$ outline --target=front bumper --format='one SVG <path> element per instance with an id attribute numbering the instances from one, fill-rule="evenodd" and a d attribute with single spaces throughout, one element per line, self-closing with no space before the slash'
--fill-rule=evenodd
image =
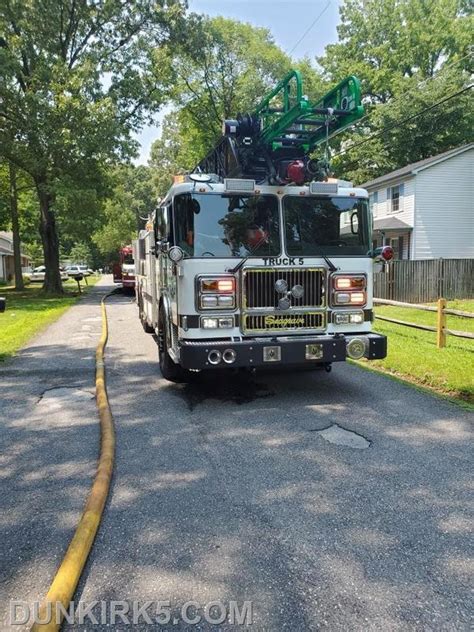
<path id="1" fill-rule="evenodd" d="M 371 333 L 357 335 L 355 334 L 345 335 L 339 334 L 302 337 L 290 337 L 258 338 L 235 341 L 210 340 L 202 341 L 180 341 L 180 365 L 186 369 L 250 368 L 257 367 L 300 366 L 323 365 L 346 360 L 348 356 L 347 345 L 353 338 L 361 338 L 365 340 L 366 344 L 364 357 L 370 360 L 385 358 L 387 351 L 387 339 L 383 335 Z M 235 352 L 235 361 L 231 363 L 226 363 L 223 358 L 226 350 L 231 350 Z M 220 361 L 215 364 L 209 362 L 209 354 L 217 350 L 222 357 Z"/>

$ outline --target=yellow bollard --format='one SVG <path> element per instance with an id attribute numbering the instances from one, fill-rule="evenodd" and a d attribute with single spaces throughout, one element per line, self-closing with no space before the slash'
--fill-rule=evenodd
<path id="1" fill-rule="evenodd" d="M 437 348 L 444 348 L 446 345 L 446 335 L 445 331 L 446 325 L 446 315 L 444 311 L 446 307 L 447 303 L 444 298 L 439 298 L 437 304 L 438 309 L 437 316 Z"/>

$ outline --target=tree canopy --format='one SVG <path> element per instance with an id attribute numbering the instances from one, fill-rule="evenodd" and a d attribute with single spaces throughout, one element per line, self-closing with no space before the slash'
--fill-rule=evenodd
<path id="1" fill-rule="evenodd" d="M 333 144 L 336 153 L 344 151 L 333 163 L 338 173 L 360 182 L 409 163 L 438 153 L 467 141 L 472 135 L 472 103 L 469 92 L 457 97 L 407 124 L 397 125 L 402 120 L 463 89 L 469 80 L 469 69 L 472 64 L 469 48 L 473 24 L 473 19 L 467 3 L 457 0 L 345 0 L 340 9 L 341 22 L 338 28 L 339 41 L 326 47 L 325 54 L 318 59 L 327 79 L 335 82 L 350 74 L 356 74 L 361 81 L 368 115 L 362 122 L 338 138 Z M 386 128 L 394 128 L 369 143 L 362 143 L 366 138 Z"/>
<path id="2" fill-rule="evenodd" d="M 122 246 L 129 244 L 143 225 L 146 219 L 156 206 L 156 195 L 150 167 L 142 166 L 122 165 L 114 169 L 111 173 L 111 188 L 104 205 L 101 224 L 92 236 L 92 240 L 103 256 L 107 259 L 112 258 Z"/>
<path id="3" fill-rule="evenodd" d="M 179 28 L 184 6 L 180 0 L 136 0 L 131 4 L 116 0 L 10 0 L 0 5 L 0 155 L 32 176 L 38 195 L 40 212 L 40 229 L 47 270 L 44 289 L 53 292 L 61 291 L 57 222 L 57 200 L 61 188 L 77 188 L 79 193 L 100 174 L 103 164 L 121 160 L 136 151 L 136 142 L 131 141 L 131 133 L 138 129 L 162 100 L 160 76 L 155 74 L 152 58 L 154 50 L 170 39 L 179 39 Z"/>
<path id="4" fill-rule="evenodd" d="M 98 256 L 108 257 L 131 239 L 170 184 L 172 174 L 192 169 L 220 139 L 222 119 L 253 110 L 265 94 L 293 67 L 302 71 L 307 95 L 314 100 L 345 77 L 354 73 L 361 80 L 367 116 L 331 141 L 335 174 L 361 183 L 396 168 L 472 140 L 473 121 L 472 95 L 464 89 L 469 85 L 472 56 L 469 49 L 473 27 L 472 8 L 468 0 L 345 0 L 341 3 L 337 42 L 326 47 L 324 55 L 315 60 L 293 60 L 277 45 L 268 30 L 221 17 L 212 18 L 187 13 L 185 0 L 66 0 L 5 0 L 0 6 L 0 228 L 11 228 L 9 173 L 13 164 L 17 182 L 19 229 L 37 263 L 46 262 L 46 291 L 60 292 L 59 259 L 69 256 L 77 244 L 88 249 L 95 263 Z M 134 134 L 164 105 L 168 107 L 160 136 L 152 146 L 149 167 L 134 167 L 129 163 L 138 149 Z M 43 261 L 38 261 L 38 243 L 43 247 Z M 443 99 L 439 106 L 425 110 Z"/>
<path id="5" fill-rule="evenodd" d="M 324 82 L 307 58 L 296 63 L 276 45 L 268 30 L 221 17 L 211 18 L 192 15 L 187 26 L 187 36 L 183 44 L 177 47 L 164 47 L 158 59 L 161 66 L 169 64 L 171 113 L 164 120 L 161 138 L 156 141 L 152 147 L 150 164 L 156 168 L 158 174 L 156 181 L 158 189 L 162 195 L 170 185 L 170 173 L 190 169 L 209 152 L 221 136 L 222 120 L 234 117 L 240 112 L 252 111 L 258 103 L 292 67 L 301 69 L 305 76 L 305 85 L 310 96 L 315 96 L 324 91 Z"/>

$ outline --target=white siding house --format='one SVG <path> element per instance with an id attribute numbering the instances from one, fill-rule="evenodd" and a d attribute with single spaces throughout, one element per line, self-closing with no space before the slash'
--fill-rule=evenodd
<path id="1" fill-rule="evenodd" d="M 10 282 L 14 276 L 13 238 L 12 233 L 8 232 L 0 231 L 0 282 Z M 31 258 L 22 252 L 21 257 L 22 270 L 25 271 L 31 265 Z"/>
<path id="2" fill-rule="evenodd" d="M 397 259 L 474 258 L 474 203 L 473 199 L 474 161 L 474 143 L 472 143 L 406 166 L 362 185 L 369 192 L 374 221 L 374 246 L 392 245 Z"/>

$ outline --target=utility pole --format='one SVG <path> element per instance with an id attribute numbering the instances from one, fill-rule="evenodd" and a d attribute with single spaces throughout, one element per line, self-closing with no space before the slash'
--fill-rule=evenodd
<path id="1" fill-rule="evenodd" d="M 21 258 L 21 247 L 18 214 L 18 196 L 16 176 L 16 168 L 10 160 L 9 165 L 9 176 L 10 198 L 10 209 L 12 226 L 13 238 L 14 266 L 15 288 L 17 290 L 23 290 L 24 286 L 22 273 Z"/>

